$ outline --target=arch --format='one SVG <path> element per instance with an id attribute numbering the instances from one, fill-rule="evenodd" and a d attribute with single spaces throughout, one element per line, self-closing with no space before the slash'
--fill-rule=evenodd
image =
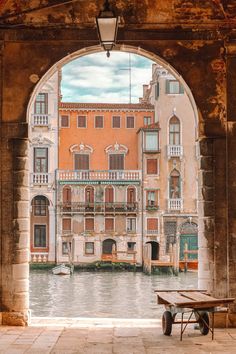
<path id="1" fill-rule="evenodd" d="M 84 199 L 86 204 L 94 203 L 94 187 L 89 185 L 87 186 L 86 186 L 84 191 L 85 193 Z"/>
<path id="2" fill-rule="evenodd" d="M 114 250 L 116 250 L 116 241 L 112 239 L 108 238 L 110 239 L 105 239 L 102 243 L 102 254 L 107 255 L 111 255 Z"/>
<path id="3" fill-rule="evenodd" d="M 46 216 L 48 212 L 48 207 L 50 204 L 49 200 L 46 196 L 42 195 L 37 195 L 32 198 L 31 203 L 32 211 L 35 216 Z"/>
<path id="4" fill-rule="evenodd" d="M 195 124 L 196 128 L 198 126 L 198 111 L 197 106 L 190 88 L 186 82 L 183 78 L 173 66 L 169 64 L 166 60 L 156 54 L 141 48 L 123 44 L 119 45 L 117 44 L 112 52 L 119 51 L 140 55 L 155 62 L 159 64 L 169 71 L 184 87 L 184 89 L 189 98 L 192 107 L 194 112 Z M 30 109 L 35 100 L 37 94 L 45 83 L 54 73 L 62 68 L 66 64 L 80 57 L 102 51 L 100 45 L 86 47 L 74 52 L 67 55 L 53 65 L 51 67 L 42 77 L 39 81 L 35 86 L 32 92 L 27 109 L 27 121 L 29 121 L 29 115 Z M 198 131 L 197 128 L 195 132 L 197 138 Z"/>
<path id="5" fill-rule="evenodd" d="M 131 185 L 129 185 L 126 190 L 126 197 L 127 203 L 135 203 L 137 200 L 137 188 L 135 186 Z"/>
<path id="6" fill-rule="evenodd" d="M 146 244 L 150 244 L 151 246 L 151 260 L 159 260 L 159 243 L 155 241 L 149 241 L 147 242 L 146 243 Z"/>

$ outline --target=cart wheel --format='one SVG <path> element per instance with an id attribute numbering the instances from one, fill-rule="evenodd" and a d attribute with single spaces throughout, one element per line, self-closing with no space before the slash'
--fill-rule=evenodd
<path id="1" fill-rule="evenodd" d="M 163 334 L 166 335 L 170 335 L 172 331 L 172 327 L 173 319 L 170 311 L 166 311 L 163 313 L 162 320 L 162 326 Z"/>
<path id="2" fill-rule="evenodd" d="M 207 335 L 209 331 L 209 317 L 207 312 L 205 312 L 201 315 L 201 319 L 200 317 L 198 321 L 199 325 L 199 328 L 202 335 Z"/>

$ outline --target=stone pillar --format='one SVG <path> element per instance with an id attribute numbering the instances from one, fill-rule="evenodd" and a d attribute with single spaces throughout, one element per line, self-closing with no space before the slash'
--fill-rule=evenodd
<path id="1" fill-rule="evenodd" d="M 1 182 L 2 186 L 2 213 L 4 214 L 2 218 L 2 248 L 1 252 L 2 262 L 2 291 L 1 295 L 2 309 L 2 325 L 18 325 L 23 326 L 28 324 L 29 318 L 28 314 L 29 308 L 29 199 L 28 146 L 28 140 L 23 138 L 14 138 L 10 139 L 2 138 L 2 178 Z"/>
<path id="2" fill-rule="evenodd" d="M 236 94 L 235 96 L 236 88 L 236 45 L 235 41 L 227 43 L 226 49 L 227 47 L 227 213 L 227 219 L 228 223 L 226 239 L 228 245 L 227 254 L 227 263 L 228 267 L 225 276 L 227 284 L 227 296 L 234 297 L 236 298 Z M 235 301 L 231 308 L 231 312 L 229 320 L 231 325 L 236 326 L 236 303 Z"/>

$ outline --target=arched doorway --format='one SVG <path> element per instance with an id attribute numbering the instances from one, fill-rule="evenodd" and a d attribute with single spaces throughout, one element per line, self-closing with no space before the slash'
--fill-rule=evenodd
<path id="1" fill-rule="evenodd" d="M 179 243 L 180 247 L 179 254 L 180 268 L 182 269 L 187 266 L 187 268 L 193 269 L 197 269 L 198 267 L 198 233 L 197 224 L 195 223 L 186 222 L 181 226 L 180 237 L 180 241 Z"/>
<path id="2" fill-rule="evenodd" d="M 150 244 L 151 246 L 151 260 L 158 260 L 159 258 L 159 243 L 154 241 L 148 241 L 150 242 L 146 242 L 146 244 Z"/>
<path id="3" fill-rule="evenodd" d="M 116 241 L 115 241 L 112 239 L 107 239 L 103 241 L 102 246 L 102 253 L 105 255 L 112 255 L 112 252 L 116 250 Z"/>

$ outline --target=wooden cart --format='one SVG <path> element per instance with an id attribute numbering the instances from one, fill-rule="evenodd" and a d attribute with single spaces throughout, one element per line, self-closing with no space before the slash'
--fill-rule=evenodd
<path id="1" fill-rule="evenodd" d="M 218 299 L 211 296 L 204 290 L 156 290 L 157 298 L 157 303 L 165 306 L 166 310 L 163 314 L 162 319 L 162 327 L 164 335 L 170 335 L 172 331 L 172 324 L 181 324 L 180 340 L 182 340 L 183 334 L 188 324 L 193 323 L 198 323 L 200 331 L 203 335 L 207 335 L 210 330 L 212 334 L 212 339 L 214 339 L 214 314 L 217 312 L 228 311 L 228 307 L 223 309 L 222 306 L 227 306 L 235 300 L 234 298 L 230 298 Z M 181 315 L 181 320 L 176 320 L 176 316 L 179 312 Z M 210 326 L 209 313 L 212 313 L 212 320 Z M 184 313 L 188 313 L 188 319 L 184 318 Z"/>

